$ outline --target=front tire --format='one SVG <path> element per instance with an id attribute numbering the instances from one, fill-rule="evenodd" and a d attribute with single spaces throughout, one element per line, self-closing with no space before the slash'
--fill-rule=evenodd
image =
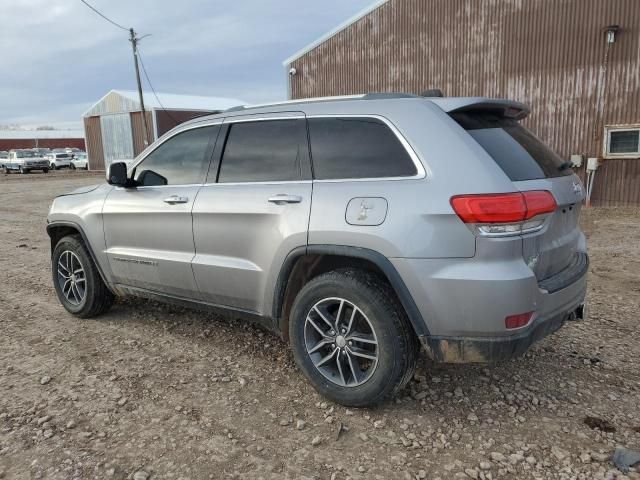
<path id="1" fill-rule="evenodd" d="M 80 236 L 76 235 L 63 237 L 57 244 L 52 255 L 52 277 L 57 296 L 65 309 L 72 314 L 81 318 L 87 318 L 94 317 L 108 310 L 114 302 L 114 296 L 106 286 L 101 277 L 98 270 Z"/>
<path id="2" fill-rule="evenodd" d="M 47 168 L 45 168 L 42 170 L 44 174 L 47 174 L 49 171 L 49 169 Z"/>
<path id="3" fill-rule="evenodd" d="M 378 404 L 393 396 L 404 387 L 414 373 L 419 352 L 416 337 L 403 310 L 388 284 L 378 276 L 360 270 L 338 270 L 318 276 L 304 286 L 294 301 L 290 317 L 289 332 L 293 353 L 296 363 L 318 392 L 329 399 L 345 406 L 366 407 Z"/>
<path id="4" fill-rule="evenodd" d="M 28 174 L 29 172 L 30 171 L 22 166 L 19 166 L 19 173 L 22 174 Z"/>
<path id="5" fill-rule="evenodd" d="M 75 164 L 71 163 L 70 165 L 70 169 L 72 170 L 76 170 L 76 168 Z"/>

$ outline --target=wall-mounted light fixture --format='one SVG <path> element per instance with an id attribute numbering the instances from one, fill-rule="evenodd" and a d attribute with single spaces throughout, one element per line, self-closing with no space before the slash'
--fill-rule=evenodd
<path id="1" fill-rule="evenodd" d="M 620 28 L 618 25 L 610 25 L 605 28 L 606 34 L 607 44 L 611 44 L 615 43 L 616 39 L 616 35 Z"/>

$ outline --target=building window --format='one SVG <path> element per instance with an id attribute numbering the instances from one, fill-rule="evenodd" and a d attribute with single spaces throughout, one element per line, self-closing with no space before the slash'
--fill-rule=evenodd
<path id="1" fill-rule="evenodd" d="M 606 131 L 605 158 L 636 158 L 640 157 L 640 126 L 632 126 L 606 127 Z"/>

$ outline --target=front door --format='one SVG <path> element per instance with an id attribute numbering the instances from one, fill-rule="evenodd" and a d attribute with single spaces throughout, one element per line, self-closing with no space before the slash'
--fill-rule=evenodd
<path id="1" fill-rule="evenodd" d="M 195 252 L 192 224 L 192 210 L 197 194 L 205 180 L 209 166 L 213 145 L 220 127 L 214 125 L 186 130 L 169 138 L 154 149 L 134 168 L 133 176 L 137 184 L 134 188 L 114 188 L 107 197 L 103 209 L 105 237 L 108 258 L 116 283 L 179 297 L 196 298 L 198 294 L 191 264 Z"/>
<path id="2" fill-rule="evenodd" d="M 263 116 L 259 119 L 240 117 L 225 120 L 214 156 L 214 164 L 206 185 L 201 190 L 193 208 L 195 252 L 193 270 L 203 300 L 215 304 L 266 315 L 272 285 L 287 254 L 297 247 L 306 245 L 312 190 L 309 155 L 304 114 Z"/>

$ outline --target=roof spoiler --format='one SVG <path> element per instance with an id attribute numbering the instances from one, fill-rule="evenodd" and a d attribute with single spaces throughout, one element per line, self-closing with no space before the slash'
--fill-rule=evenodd
<path id="1" fill-rule="evenodd" d="M 440 105 L 443 109 L 449 113 L 475 111 L 490 111 L 497 112 L 506 117 L 521 120 L 527 117 L 530 112 L 529 107 L 522 103 L 510 100 L 502 99 L 493 99 L 480 97 L 462 98 L 451 99 Z"/>

